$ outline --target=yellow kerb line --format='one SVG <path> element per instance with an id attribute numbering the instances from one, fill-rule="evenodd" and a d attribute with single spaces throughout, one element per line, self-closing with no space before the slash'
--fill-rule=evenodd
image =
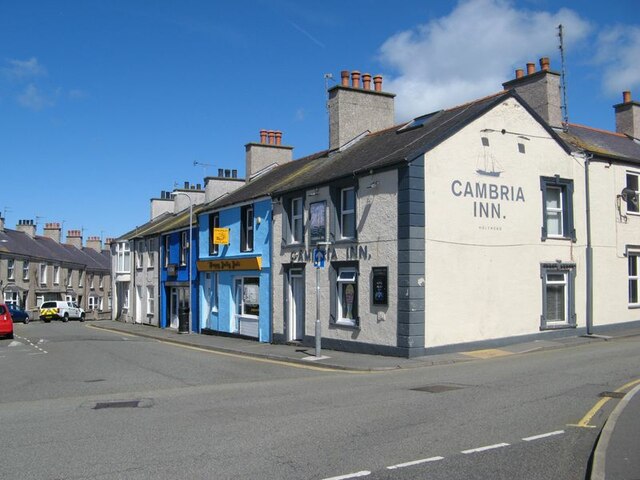
<path id="1" fill-rule="evenodd" d="M 584 428 L 596 428 L 596 425 L 589 425 L 589 423 L 595 415 L 612 397 L 604 397 L 597 402 L 577 424 L 569 424 L 569 426 Z M 640 383 L 640 379 L 636 379 L 618 388 L 614 392 L 618 393 L 626 390 Z"/>

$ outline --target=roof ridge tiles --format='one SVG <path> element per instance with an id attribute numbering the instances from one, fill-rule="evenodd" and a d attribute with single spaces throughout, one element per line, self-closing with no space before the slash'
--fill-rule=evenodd
<path id="1" fill-rule="evenodd" d="M 623 138 L 629 138 L 628 136 L 622 133 L 612 131 L 598 128 L 580 124 L 573 123 L 569 123 L 568 125 L 574 127 L 582 128 L 593 131 Z"/>

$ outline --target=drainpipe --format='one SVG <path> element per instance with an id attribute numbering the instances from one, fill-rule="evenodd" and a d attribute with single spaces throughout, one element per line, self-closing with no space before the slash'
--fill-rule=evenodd
<path id="1" fill-rule="evenodd" d="M 587 335 L 593 335 L 593 256 L 591 234 L 590 196 L 589 177 L 589 167 L 592 154 L 588 153 L 584 153 L 585 171 L 585 184 L 586 234 L 587 238 L 586 253 L 586 323 Z"/>

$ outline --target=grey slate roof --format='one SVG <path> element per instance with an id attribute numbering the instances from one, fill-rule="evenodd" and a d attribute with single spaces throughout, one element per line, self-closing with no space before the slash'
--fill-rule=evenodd
<path id="1" fill-rule="evenodd" d="M 637 164 L 640 164 L 640 144 L 635 141 L 626 135 L 592 128 L 580 125 L 573 124 L 569 124 L 567 132 L 560 132 L 559 134 L 562 139 L 570 145 L 580 150 L 584 150 L 597 156 L 609 159 L 625 161 Z"/>

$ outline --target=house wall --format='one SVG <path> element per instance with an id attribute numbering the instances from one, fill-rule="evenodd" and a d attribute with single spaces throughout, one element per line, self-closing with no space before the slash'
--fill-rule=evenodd
<path id="1" fill-rule="evenodd" d="M 585 220 L 583 168 L 579 161 L 566 153 L 540 124 L 536 122 L 516 100 L 508 99 L 425 155 L 426 234 L 426 299 L 425 314 L 426 322 L 425 345 L 427 350 L 432 347 L 536 333 L 540 331 L 542 308 L 541 264 L 559 262 L 576 265 L 575 286 L 575 305 L 577 326 L 585 326 Z M 574 182 L 573 208 L 576 242 L 566 239 L 540 239 L 543 215 L 540 176 L 551 177 L 556 175 Z M 476 183 L 509 187 L 506 198 L 492 199 L 463 195 L 468 181 L 475 191 Z M 481 175 L 476 170 L 491 170 L 493 159 L 500 176 Z M 490 147 L 483 147 L 480 140 L 483 136 L 489 139 Z M 489 209 L 489 217 L 480 213 L 481 205 Z M 526 153 L 519 153 L 518 143 L 523 143 Z"/>
<path id="2" fill-rule="evenodd" d="M 337 242 L 327 234 L 332 243 L 328 248 L 325 268 L 320 270 L 320 316 L 323 345 L 339 348 L 372 352 L 389 352 L 397 347 L 398 240 L 397 205 L 398 176 L 396 169 L 362 177 L 351 184 L 357 187 L 356 213 L 357 241 Z M 316 312 L 316 275 L 312 257 L 313 247 L 309 241 L 309 204 L 326 200 L 327 231 L 331 231 L 331 224 L 334 220 L 331 190 L 326 186 L 304 192 L 304 210 L 305 230 L 304 243 L 300 245 L 287 245 L 283 238 L 284 205 L 282 200 L 273 205 L 274 216 L 273 227 L 274 236 L 273 281 L 274 302 L 273 313 L 274 340 L 286 342 L 289 314 L 287 271 L 292 267 L 302 267 L 304 271 L 305 293 L 305 342 L 310 344 L 314 341 Z M 359 272 L 357 290 L 359 326 L 355 327 L 339 325 L 331 322 L 331 297 L 335 295 L 336 285 L 331 273 L 332 264 L 348 261 L 355 263 Z M 372 267 L 388 267 L 388 305 L 375 307 L 372 302 Z M 374 183 L 378 182 L 374 188 L 366 188 Z"/>

